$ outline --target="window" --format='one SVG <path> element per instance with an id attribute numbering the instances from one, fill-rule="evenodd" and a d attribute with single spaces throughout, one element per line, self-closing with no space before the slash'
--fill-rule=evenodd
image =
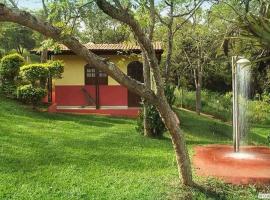
<path id="1" fill-rule="evenodd" d="M 106 73 L 100 71 L 97 73 L 96 69 L 93 67 L 88 66 L 90 65 L 86 65 L 85 68 L 85 84 L 88 85 L 95 85 L 97 83 L 100 85 L 108 85 L 108 77 Z"/>

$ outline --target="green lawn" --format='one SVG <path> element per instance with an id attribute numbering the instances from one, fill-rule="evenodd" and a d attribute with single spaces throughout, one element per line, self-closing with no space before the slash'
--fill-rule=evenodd
<path id="1" fill-rule="evenodd" d="M 92 199 L 154 199 L 206 199 L 255 199 L 258 191 L 252 186 L 243 188 L 224 184 L 213 179 L 194 178 L 203 188 L 198 187 L 193 189 L 181 186 L 178 180 L 176 165 L 171 143 L 168 136 L 161 140 L 145 138 L 136 133 L 135 128 L 136 121 L 128 119 L 91 116 L 82 116 L 58 114 L 52 114 L 34 111 L 27 107 L 0 97 L 0 199 Z M 186 135 L 190 150 L 192 154 L 192 145 L 202 145 L 212 143 L 231 143 L 231 127 L 216 120 L 197 116 L 191 113 L 180 111 L 182 127 Z M 270 130 L 270 126 L 264 125 L 257 128 L 258 134 L 255 138 L 257 144 L 264 143 L 266 136 Z"/>

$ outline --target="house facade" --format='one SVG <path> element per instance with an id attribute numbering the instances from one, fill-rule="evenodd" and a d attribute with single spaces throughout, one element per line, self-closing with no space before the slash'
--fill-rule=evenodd
<path id="1" fill-rule="evenodd" d="M 64 71 L 62 79 L 53 80 L 53 88 L 51 92 L 53 97 L 53 103 L 49 111 L 88 113 L 96 113 L 112 115 L 133 116 L 137 115 L 141 100 L 139 96 L 131 92 L 125 87 L 121 85 L 114 79 L 103 72 L 99 71 L 85 62 L 84 59 L 76 55 L 65 46 L 61 46 L 61 53 L 55 54 L 50 52 L 52 60 L 62 60 L 64 63 Z M 143 69 L 140 46 L 123 44 L 96 44 L 90 43 L 85 45 L 89 50 L 98 55 L 105 58 L 114 63 L 127 75 L 143 83 Z M 160 60 L 163 51 L 159 42 L 154 44 L 157 57 Z"/>

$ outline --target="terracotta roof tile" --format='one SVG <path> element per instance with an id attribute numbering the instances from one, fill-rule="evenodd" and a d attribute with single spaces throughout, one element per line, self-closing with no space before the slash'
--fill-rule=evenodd
<path id="1" fill-rule="evenodd" d="M 131 44 L 120 43 L 118 44 L 100 44 L 88 43 L 83 46 L 87 47 L 90 50 L 96 51 L 94 50 L 107 51 L 115 50 L 118 51 L 127 51 L 131 50 L 136 51 L 140 51 L 140 49 L 139 45 Z M 153 42 L 154 49 L 158 51 L 162 51 L 163 50 L 162 47 L 161 42 L 155 42 L 154 44 Z M 69 50 L 66 46 L 62 45 L 60 45 L 61 52 L 62 51 L 69 51 Z"/>

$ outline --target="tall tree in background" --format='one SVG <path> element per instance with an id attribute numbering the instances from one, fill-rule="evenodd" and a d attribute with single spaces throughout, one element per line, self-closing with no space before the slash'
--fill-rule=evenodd
<path id="1" fill-rule="evenodd" d="M 2 25 L 0 37 L 0 44 L 1 48 L 7 50 L 5 51 L 10 51 L 14 49 L 20 54 L 22 55 L 23 54 L 25 49 L 30 50 L 34 48 L 36 44 L 35 40 L 33 37 L 33 32 L 31 29 L 14 24 L 10 23 L 3 23 Z"/>
<path id="2" fill-rule="evenodd" d="M 167 45 L 166 50 L 167 50 L 166 54 L 165 67 L 164 72 L 165 82 L 167 83 L 171 74 L 171 67 L 172 63 L 171 63 L 173 51 L 173 43 L 175 34 L 180 30 L 185 23 L 189 21 L 189 20 L 197 9 L 201 6 L 204 1 L 205 0 L 195 0 L 191 1 L 181 0 L 165 0 L 160 2 L 160 10 L 155 11 L 157 15 L 160 22 L 165 26 L 167 31 L 167 35 L 166 39 Z M 161 14 L 165 11 L 167 10 L 168 14 L 164 16 Z"/>
<path id="3" fill-rule="evenodd" d="M 89 4 L 87 8 L 88 9 L 80 9 L 82 23 L 83 23 L 84 28 L 80 31 L 79 36 L 82 41 L 86 43 L 90 42 L 97 43 L 121 43 L 126 41 L 129 40 L 130 34 L 130 33 L 129 29 L 107 15 L 102 12 L 95 4 Z"/>
<path id="4" fill-rule="evenodd" d="M 100 9 L 113 18 L 129 26 L 141 48 L 146 54 L 150 66 L 153 73 L 156 85 L 156 91 L 152 91 L 143 84 L 131 78 L 122 72 L 115 64 L 110 62 L 107 60 L 96 55 L 83 46 L 78 40 L 68 33 L 58 28 L 35 17 L 28 12 L 16 10 L 8 8 L 3 4 L 0 4 L 0 21 L 8 21 L 17 23 L 26 26 L 39 32 L 65 45 L 75 53 L 85 59 L 89 64 L 106 73 L 120 83 L 135 93 L 146 99 L 151 103 L 156 106 L 163 120 L 171 135 L 172 142 L 175 152 L 177 164 L 179 171 L 179 176 L 182 176 L 183 183 L 187 185 L 193 185 L 192 174 L 189 158 L 184 135 L 177 123 L 178 119 L 168 103 L 164 91 L 164 84 L 162 79 L 160 70 L 153 46 L 150 40 L 145 34 L 137 20 L 135 19 L 129 4 L 122 4 L 117 0 L 112 3 L 110 3 L 105 0 L 97 0 L 96 3 Z"/>

